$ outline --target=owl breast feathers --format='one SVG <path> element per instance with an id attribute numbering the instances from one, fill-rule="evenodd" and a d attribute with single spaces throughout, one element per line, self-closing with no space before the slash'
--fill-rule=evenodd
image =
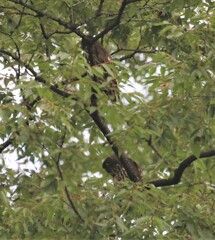
<path id="1" fill-rule="evenodd" d="M 129 177 L 125 169 L 122 165 L 119 159 L 114 155 L 105 159 L 102 166 L 106 171 L 108 173 L 115 179 L 118 181 L 120 181 L 124 180 Z M 135 174 L 137 177 L 138 181 L 142 180 L 141 179 L 141 171 L 139 167 L 136 162 L 129 158 L 127 158 L 127 159 L 135 172 Z M 135 180 L 130 179 L 133 181 Z"/>

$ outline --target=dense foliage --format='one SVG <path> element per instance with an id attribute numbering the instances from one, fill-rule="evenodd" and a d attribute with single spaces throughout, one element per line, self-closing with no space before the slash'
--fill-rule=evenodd
<path id="1" fill-rule="evenodd" d="M 215 5 L 213 0 L 121 0 L 117 1 L 105 0 L 1 0 L 0 5 L 0 117 L 1 123 L 0 136 L 1 140 L 0 203 L 0 239 L 160 239 L 215 239 L 215 178 L 215 70 Z M 111 181 L 111 176 L 106 173 L 102 167 L 103 160 L 114 154 L 119 156 L 124 152 L 139 164 L 142 172 L 142 181 L 135 183 L 131 181 Z M 95 65 L 90 58 L 90 50 L 95 42 L 100 42 L 112 57 L 112 63 Z M 117 79 L 120 99 L 114 102 L 103 91 L 109 85 L 96 81 L 108 74 L 109 79 Z M 161 182 L 172 178 L 179 173 L 176 181 Z M 19 165 L 15 169 L 11 163 Z"/>

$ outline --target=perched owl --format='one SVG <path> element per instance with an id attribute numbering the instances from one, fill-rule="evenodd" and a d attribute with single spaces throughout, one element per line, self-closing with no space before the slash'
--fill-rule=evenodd
<path id="1" fill-rule="evenodd" d="M 94 60 L 93 65 L 98 65 L 104 63 L 106 63 L 107 64 L 112 62 L 112 60 L 111 56 L 108 51 L 104 48 L 102 47 L 100 43 L 97 42 L 93 44 L 92 48 L 93 60 Z"/>
<path id="2" fill-rule="evenodd" d="M 106 49 L 102 47 L 100 43 L 96 42 L 93 46 L 92 48 L 93 58 L 94 65 L 106 64 L 110 64 L 112 61 L 111 55 L 109 53 Z M 102 89 L 105 94 L 110 97 L 110 99 L 114 102 L 116 102 L 117 98 L 119 98 L 119 95 L 117 83 L 115 79 L 111 79 L 108 84 L 108 86 L 103 89 Z M 108 73 L 105 73 L 103 79 L 99 79 L 98 82 L 102 83 L 108 79 Z"/>
<path id="3" fill-rule="evenodd" d="M 106 158 L 104 162 L 103 163 L 102 167 L 106 170 L 106 172 L 110 174 L 111 176 L 119 181 L 123 180 L 128 177 L 127 173 L 123 167 L 118 159 L 114 156 Z"/>
<path id="4" fill-rule="evenodd" d="M 102 166 L 106 171 L 108 173 L 115 179 L 119 181 L 121 181 L 125 179 L 125 178 L 129 178 L 129 177 L 126 171 L 120 162 L 120 161 L 114 154 L 113 156 L 106 158 L 103 163 Z M 129 158 L 127 158 L 127 159 L 131 165 L 134 169 L 136 177 L 135 180 L 130 178 L 132 181 L 136 182 L 141 180 L 141 171 L 139 167 L 136 162 Z"/>
<path id="5" fill-rule="evenodd" d="M 97 42 L 93 44 L 90 50 L 90 53 L 87 54 L 87 58 L 89 62 L 90 62 L 92 66 L 99 65 L 102 67 L 102 64 L 110 64 L 112 61 L 111 55 L 109 53 L 99 42 Z M 115 79 L 111 79 L 105 87 L 101 89 L 109 98 L 110 96 L 111 101 L 116 102 L 116 101 L 119 97 L 119 94 L 117 82 Z M 99 78 L 98 77 L 97 82 L 101 84 L 108 80 L 110 77 L 103 67 L 105 73 L 103 78 Z M 85 45 L 84 48 L 86 52 L 87 50 L 86 46 Z M 89 56 L 91 53 L 91 58 Z"/>

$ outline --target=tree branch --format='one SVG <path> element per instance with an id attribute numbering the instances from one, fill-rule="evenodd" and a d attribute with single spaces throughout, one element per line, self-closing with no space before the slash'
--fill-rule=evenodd
<path id="1" fill-rule="evenodd" d="M 97 10 L 95 15 L 96 17 L 100 16 L 104 2 L 104 0 L 100 0 L 100 2 Z"/>
<path id="2" fill-rule="evenodd" d="M 114 142 L 109 135 L 111 132 L 104 122 L 99 114 L 98 110 L 97 110 L 92 113 L 91 113 L 88 111 L 89 114 L 93 120 L 104 136 L 106 138 L 112 149 L 116 155 L 118 158 L 119 156 L 119 150 L 117 146 Z"/>
<path id="3" fill-rule="evenodd" d="M 1 49 L 0 48 L 0 53 L 2 53 L 10 57 L 18 63 L 23 66 L 34 76 L 35 80 L 46 85 L 47 87 L 47 83 L 45 79 L 37 74 L 37 72 L 28 64 L 24 62 L 19 58 L 15 56 L 11 53 L 5 50 Z M 48 88 L 57 94 L 63 97 L 70 97 L 71 95 L 71 94 L 61 90 L 56 87 L 56 86 L 52 85 Z M 76 100 L 78 99 L 73 97 L 74 100 Z"/>
<path id="4" fill-rule="evenodd" d="M 215 156 L 215 150 L 210 150 L 212 151 L 202 152 L 199 157 L 198 159 L 196 156 L 192 155 L 187 158 L 182 162 L 180 164 L 177 169 L 174 170 L 174 176 L 168 179 L 164 179 L 147 182 L 150 184 L 152 184 L 156 187 L 161 187 L 174 185 L 178 184 L 181 180 L 181 178 L 186 168 L 190 166 L 191 163 L 199 159 L 199 158 L 203 158 Z"/>
<path id="5" fill-rule="evenodd" d="M 44 144 L 40 144 L 43 149 L 47 151 L 50 155 L 51 160 L 52 159 L 56 166 L 57 170 L 59 176 L 61 181 L 64 182 L 64 177 L 61 169 L 59 164 L 62 152 L 60 150 L 56 158 L 51 155 L 49 150 Z M 67 199 L 69 203 L 68 205 L 70 206 L 75 213 L 80 219 L 80 220 L 84 222 L 84 220 L 80 214 L 79 213 L 75 206 L 69 193 L 69 191 L 66 185 L 64 185 L 64 191 L 66 195 Z M 57 146 L 60 148 L 64 147 L 63 146 L 64 140 L 65 142 L 66 132 L 61 139 L 62 139 L 61 143 Z"/>
<path id="6" fill-rule="evenodd" d="M 14 139 L 15 138 L 10 137 L 8 140 L 0 145 L 0 153 L 2 153 L 7 147 L 11 145 Z M 31 110 L 36 103 L 40 100 L 40 97 L 38 97 L 33 101 L 31 103 L 26 101 L 25 99 L 24 102 L 28 110 Z"/>
<path id="7" fill-rule="evenodd" d="M 20 0 L 9 0 L 9 1 L 22 6 L 36 13 L 38 15 L 34 17 L 47 17 L 47 18 L 52 20 L 56 22 L 60 25 L 68 29 L 69 29 L 77 35 L 83 39 L 86 39 L 86 35 L 84 34 L 78 29 L 78 25 L 73 24 L 65 22 L 62 19 L 58 18 L 52 16 L 47 13 L 39 11 L 39 10 L 32 6 Z"/>
<path id="8" fill-rule="evenodd" d="M 95 42 L 99 39 L 101 38 L 110 31 L 118 25 L 119 25 L 123 14 L 126 7 L 128 5 L 135 2 L 139 2 L 143 0 L 123 0 L 120 8 L 119 9 L 118 14 L 115 20 L 115 21 L 102 31 L 94 37 L 93 43 L 94 42 Z M 144 6 L 147 5 L 150 0 L 146 0 Z"/>
<path id="9" fill-rule="evenodd" d="M 106 34 L 111 30 L 117 26 L 120 22 L 121 18 L 126 6 L 129 4 L 126 0 L 123 0 L 123 1 L 120 8 L 118 12 L 118 14 L 115 20 L 115 21 L 102 31 L 96 36 L 95 35 L 94 41 L 96 41 L 102 37 Z"/>
<path id="10" fill-rule="evenodd" d="M 1 154 L 4 150 L 5 149 L 10 145 L 12 144 L 12 140 L 14 139 L 10 138 L 9 139 L 0 145 L 0 152 Z"/>
<path id="11" fill-rule="evenodd" d="M 64 187 L 64 188 L 66 195 L 71 207 L 78 217 L 84 222 L 84 220 L 77 210 L 70 196 L 67 186 Z"/>
<path id="12" fill-rule="evenodd" d="M 75 206 L 69 193 L 69 191 L 67 187 L 68 186 L 64 186 L 64 190 L 68 201 L 70 206 L 75 213 L 80 219 L 80 220 L 84 222 L 84 220 L 80 214 Z M 61 151 L 60 151 L 56 159 L 53 159 L 56 165 L 57 169 L 59 175 L 61 180 L 64 181 L 63 173 L 62 172 L 59 164 L 61 156 Z M 66 131 L 64 135 L 62 138 L 62 140 L 59 146 L 61 148 L 63 147 L 63 143 L 64 143 L 66 135 Z"/>
<path id="13" fill-rule="evenodd" d="M 144 54 L 155 53 L 155 51 L 148 51 L 138 50 L 139 49 L 135 50 L 131 53 L 123 56 L 124 57 L 119 58 L 119 61 L 121 61 L 132 58 L 133 57 L 137 54 L 140 53 L 138 54 L 143 53 Z"/>
<path id="14" fill-rule="evenodd" d="M 148 144 L 149 147 L 155 152 L 158 157 L 162 159 L 163 157 L 162 156 L 155 147 L 152 143 L 152 138 L 151 135 L 149 139 L 145 139 Z"/>

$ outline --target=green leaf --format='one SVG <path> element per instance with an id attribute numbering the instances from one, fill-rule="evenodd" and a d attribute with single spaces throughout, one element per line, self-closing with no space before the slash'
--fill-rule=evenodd
<path id="1" fill-rule="evenodd" d="M 110 68 L 108 64 L 102 64 L 103 67 L 111 77 L 115 78 L 116 77 L 114 73 L 111 68 Z"/>
<path id="2" fill-rule="evenodd" d="M 9 200 L 6 195 L 6 192 L 3 190 L 1 190 L 0 193 L 0 201 L 3 206 L 8 207 L 9 205 Z"/>
<path id="3" fill-rule="evenodd" d="M 192 143 L 191 146 L 192 153 L 198 158 L 200 155 L 201 151 L 201 147 L 198 145 L 200 144 Z"/>
<path id="4" fill-rule="evenodd" d="M 45 88 L 37 88 L 38 93 L 40 97 L 44 97 L 51 101 L 55 100 L 54 99 L 54 97 L 52 93 L 49 89 Z"/>
<path id="5" fill-rule="evenodd" d="M 116 221 L 116 223 L 120 230 L 123 232 L 127 231 L 127 227 L 125 225 L 123 221 L 120 217 L 116 216 L 115 215 Z"/>

